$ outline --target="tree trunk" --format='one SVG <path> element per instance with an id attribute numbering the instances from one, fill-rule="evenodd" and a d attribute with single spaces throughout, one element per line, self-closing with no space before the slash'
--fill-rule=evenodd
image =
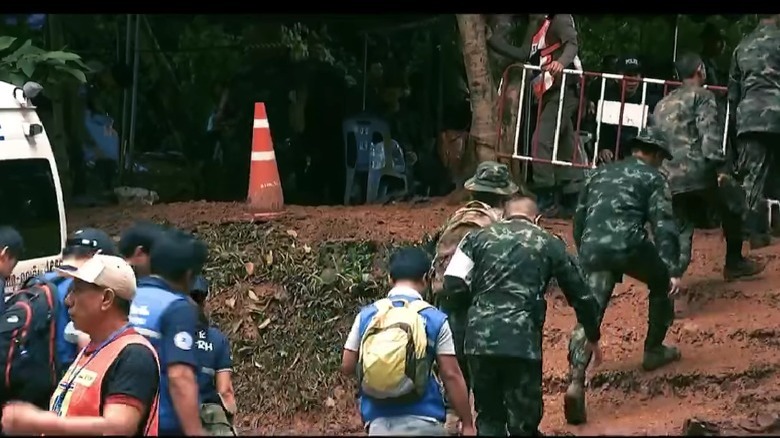
<path id="1" fill-rule="evenodd" d="M 52 114 L 42 113 L 43 122 L 50 142 L 57 166 L 64 198 L 69 199 L 72 194 L 72 178 L 69 160 L 68 147 L 68 139 L 65 123 L 65 99 L 74 98 L 67 95 L 67 83 L 59 83 L 56 90 L 52 90 L 48 93 L 43 91 L 52 102 Z M 62 24 L 62 16 L 50 13 L 47 17 L 47 23 L 49 50 L 62 50 L 65 46 L 64 34 Z"/>
<path id="2" fill-rule="evenodd" d="M 473 147 L 478 162 L 496 160 L 497 124 L 496 104 L 497 100 L 496 88 L 490 72 L 489 58 L 486 33 L 486 23 L 482 15 L 476 14 L 456 14 L 460 36 L 466 72 L 469 83 L 469 90 L 472 114 L 472 122 L 470 132 L 470 143 Z"/>

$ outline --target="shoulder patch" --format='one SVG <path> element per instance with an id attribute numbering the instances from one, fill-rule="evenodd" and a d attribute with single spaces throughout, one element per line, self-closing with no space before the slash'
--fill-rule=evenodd
<path id="1" fill-rule="evenodd" d="M 192 336 L 187 332 L 183 331 L 176 334 L 173 339 L 174 345 L 178 348 L 182 350 L 188 351 L 192 348 L 193 342 Z"/>

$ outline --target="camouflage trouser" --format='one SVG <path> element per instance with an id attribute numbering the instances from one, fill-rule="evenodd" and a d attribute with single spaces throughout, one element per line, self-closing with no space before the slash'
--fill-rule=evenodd
<path id="1" fill-rule="evenodd" d="M 738 171 L 743 177 L 742 185 L 745 193 L 748 212 L 745 224 L 746 232 L 751 235 L 767 233 L 769 225 L 766 220 L 765 209 L 765 193 L 767 178 L 770 172 L 780 171 L 780 154 L 777 150 L 777 145 L 780 141 L 780 134 L 764 133 L 745 133 L 737 137 L 739 158 L 738 163 Z"/>
<path id="2" fill-rule="evenodd" d="M 645 351 L 661 346 L 668 330 L 674 320 L 674 303 L 668 295 L 670 278 L 668 270 L 662 261 L 653 243 L 647 242 L 628 254 L 609 254 L 593 266 L 582 266 L 587 273 L 587 282 L 600 306 L 599 325 L 612 295 L 616 283 L 621 282 L 624 274 L 634 278 L 648 285 L 649 297 L 648 328 L 644 346 Z M 584 350 L 587 342 L 582 326 L 577 323 L 571 335 L 568 358 L 572 374 L 584 375 L 584 371 L 591 360 L 591 355 Z"/>
<path id="3" fill-rule="evenodd" d="M 530 436 L 539 435 L 538 428 L 543 415 L 542 372 L 542 361 L 505 356 L 491 356 L 469 355 L 467 358 L 471 375 L 471 384 L 474 395 L 474 404 L 477 415 L 475 424 L 479 436 L 505 436 L 509 435 Z"/>
<path id="4" fill-rule="evenodd" d="M 238 436 L 233 426 L 228 414 L 221 404 L 213 403 L 203 403 L 200 408 L 200 415 L 204 430 L 210 436 Z"/>
<path id="5" fill-rule="evenodd" d="M 559 89 L 554 89 L 544 94 L 541 104 L 541 113 L 530 146 L 531 154 L 536 157 L 549 160 L 553 158 L 555 131 L 559 105 Z M 533 167 L 534 188 L 539 189 L 551 189 L 555 187 L 561 187 L 564 194 L 575 194 L 579 192 L 583 177 L 583 171 L 575 167 L 554 165 L 534 162 Z M 572 120 L 573 115 L 577 108 L 578 98 L 570 88 L 564 92 L 563 108 L 561 118 L 557 160 L 571 162 L 574 150 L 574 126 Z M 532 105 L 530 113 L 532 117 L 536 117 L 538 109 L 537 105 Z"/>
<path id="6" fill-rule="evenodd" d="M 680 257 L 679 265 L 683 273 L 687 271 L 692 255 L 692 244 L 695 225 L 694 218 L 697 212 L 705 211 L 708 206 L 714 206 L 720 218 L 722 230 L 727 243 L 726 263 L 739 260 L 741 256 L 741 249 L 743 240 L 742 227 L 742 217 L 745 211 L 743 192 L 734 180 L 728 178 L 722 187 L 715 187 L 708 189 L 685 193 L 675 194 L 673 198 L 673 209 L 679 232 Z"/>

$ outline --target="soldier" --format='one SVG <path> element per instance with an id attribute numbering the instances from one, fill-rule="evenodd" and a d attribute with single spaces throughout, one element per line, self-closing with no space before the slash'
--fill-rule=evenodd
<path id="1" fill-rule="evenodd" d="M 441 297 L 440 293 L 444 285 L 444 272 L 459 243 L 467 233 L 487 226 L 500 220 L 503 215 L 502 207 L 507 198 L 518 191 L 518 186 L 511 181 L 509 170 L 506 165 L 491 161 L 480 163 L 473 177 L 465 182 L 464 187 L 471 192 L 472 200 L 453 214 L 439 232 L 436 247 L 436 253 L 433 263 L 431 291 L 434 295 L 434 301 L 447 316 L 452 329 L 458 361 L 468 386 L 469 378 L 468 369 L 463 350 L 467 313 L 470 302 L 466 300 Z M 445 427 L 449 435 L 457 435 L 457 427 L 459 420 L 449 405 Z"/>
<path id="2" fill-rule="evenodd" d="M 736 113 L 735 118 L 739 158 L 738 171 L 743 178 L 743 186 L 747 200 L 748 216 L 745 224 L 752 248 L 767 247 L 770 243 L 764 212 L 765 205 L 763 201 L 766 179 L 771 169 L 775 169 L 780 158 L 775 146 L 780 142 L 780 26 L 780 14 L 759 14 L 760 21 L 756 29 L 742 40 L 733 53 L 729 77 L 728 93 L 732 111 Z"/>
<path id="3" fill-rule="evenodd" d="M 680 234 L 679 244 L 681 252 L 678 266 L 680 273 L 684 273 L 690 265 L 695 213 L 705 210 L 709 204 L 715 205 L 720 216 L 727 247 L 723 276 L 728 280 L 755 275 L 763 270 L 763 266 L 742 257 L 742 218 L 744 198 L 734 186 L 723 151 L 723 127 L 718 121 L 718 110 L 714 94 L 703 87 L 708 73 L 700 56 L 693 53 L 687 53 L 680 56 L 675 63 L 678 75 L 683 81 L 683 85 L 670 93 L 659 102 L 652 116 L 653 125 L 663 133 L 673 158 L 665 162 L 661 170 L 666 176 L 671 190 L 674 212 Z"/>
<path id="4" fill-rule="evenodd" d="M 534 93 L 542 108 L 532 142 L 532 148 L 537 147 L 535 155 L 543 159 L 552 160 L 555 130 L 558 113 L 561 81 L 561 74 L 564 68 L 583 69 L 578 56 L 578 36 L 572 15 L 568 14 L 531 14 L 530 22 L 522 46 L 516 49 L 505 41 L 509 26 L 498 27 L 488 42 L 489 46 L 500 54 L 520 61 L 540 65 L 543 72 L 532 81 Z M 582 170 L 572 167 L 538 163 L 534 163 L 533 173 L 535 191 L 541 195 L 540 203 L 544 203 L 543 210 L 549 204 L 552 208 L 548 214 L 556 214 L 555 210 L 561 207 L 573 209 L 582 181 Z M 570 161 L 573 156 L 575 131 L 572 121 L 578 104 L 576 89 L 577 81 L 575 77 L 568 77 L 565 85 L 563 107 L 561 117 L 559 146 L 557 158 L 562 161 Z"/>
<path id="5" fill-rule="evenodd" d="M 542 336 L 546 309 L 545 292 L 551 279 L 555 278 L 584 328 L 588 352 L 595 353 L 596 363 L 600 360 L 598 318 L 599 306 L 590 293 L 573 256 L 569 255 L 562 240 L 537 225 L 538 211 L 535 200 L 521 195 L 505 203 L 504 220 L 466 235 L 453 256 L 445 272 L 445 287 L 441 293 L 447 296 L 465 296 L 473 303 L 469 309 L 464 348 L 471 373 L 471 384 L 477 416 L 476 424 L 478 434 L 491 436 L 522 435 L 536 435 L 543 415 L 542 380 Z"/>
<path id="6" fill-rule="evenodd" d="M 707 75 L 706 73 L 705 84 L 710 85 L 721 86 L 725 85 L 724 78 L 718 68 L 716 61 L 721 55 L 725 48 L 725 38 L 721 29 L 711 23 L 706 23 L 700 35 L 702 43 L 702 61 L 706 67 Z M 682 80 L 685 78 L 681 77 L 678 79 Z"/>
<path id="7" fill-rule="evenodd" d="M 666 333 L 674 318 L 674 307 L 669 294 L 678 292 L 680 272 L 677 265 L 680 256 L 677 230 L 674 220 L 668 184 L 658 169 L 664 160 L 672 157 L 660 133 L 650 128 L 646 132 L 640 133 L 630 144 L 633 156 L 595 169 L 588 179 L 581 193 L 573 222 L 573 234 L 583 270 L 588 274 L 588 284 L 600 306 L 598 320 L 600 324 L 615 285 L 626 274 L 647 284 L 649 289 L 648 329 L 644 347 L 643 369 L 648 370 L 656 369 L 681 357 L 677 348 L 663 345 Z M 586 333 L 579 324 L 574 330 L 569 345 L 570 384 L 565 395 L 565 416 L 570 425 L 586 422 L 584 384 L 586 368 L 592 356 L 586 347 Z M 645 225 L 646 221 L 650 223 L 654 242 L 649 238 Z"/>

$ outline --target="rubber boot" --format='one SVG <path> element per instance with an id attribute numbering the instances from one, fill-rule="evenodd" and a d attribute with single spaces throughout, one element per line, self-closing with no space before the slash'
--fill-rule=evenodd
<path id="1" fill-rule="evenodd" d="M 680 360 L 681 356 L 680 352 L 676 347 L 661 345 L 661 346 L 653 348 L 649 350 L 645 350 L 642 364 L 642 368 L 646 371 L 651 371 L 662 367 L 670 363 Z"/>
<path id="2" fill-rule="evenodd" d="M 585 369 L 574 368 L 570 373 L 570 382 L 564 397 L 564 411 L 565 417 L 568 423 L 574 425 L 584 424 L 587 420 L 587 415 L 585 401 Z"/>
<path id="3" fill-rule="evenodd" d="M 749 239 L 750 249 L 754 250 L 766 247 L 771 245 L 771 238 L 769 233 L 770 229 L 770 226 L 767 220 L 767 206 L 763 201 L 758 208 L 757 211 L 749 212 L 744 225 L 749 234 Z"/>
<path id="4" fill-rule="evenodd" d="M 724 267 L 723 275 L 726 281 L 730 281 L 742 278 L 752 277 L 761 273 L 765 267 L 765 263 L 760 262 L 742 257 L 740 259 L 733 261 L 727 261 Z"/>

